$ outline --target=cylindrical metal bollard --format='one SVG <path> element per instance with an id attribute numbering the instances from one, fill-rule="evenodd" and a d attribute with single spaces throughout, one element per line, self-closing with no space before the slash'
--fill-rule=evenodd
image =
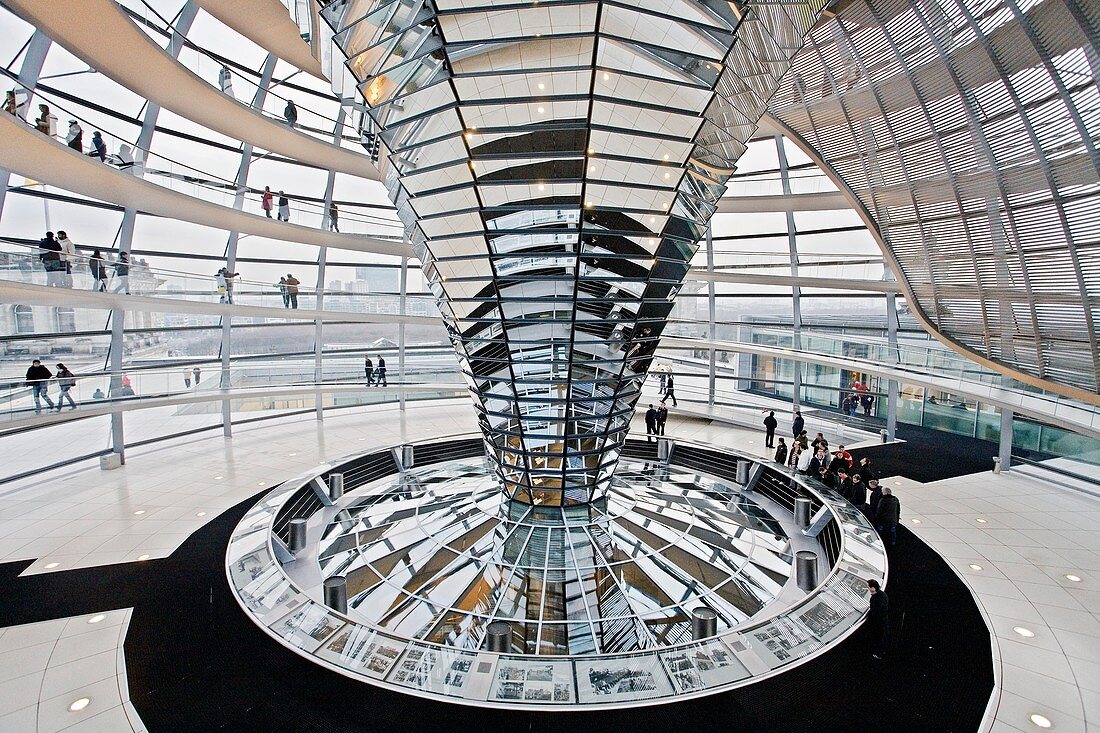
<path id="1" fill-rule="evenodd" d="M 795 499 L 794 516 L 796 525 L 800 528 L 805 528 L 809 526 L 811 521 L 811 513 L 812 507 L 810 498 L 804 497 L 798 497 Z"/>
<path id="2" fill-rule="evenodd" d="M 883 429 L 880 432 L 880 439 L 883 444 L 888 443 L 888 435 L 887 430 Z"/>
<path id="3" fill-rule="evenodd" d="M 693 609 L 691 623 L 693 641 L 712 637 L 717 635 L 717 614 L 713 609 L 704 606 Z"/>
<path id="4" fill-rule="evenodd" d="M 339 500 L 344 495 L 344 474 L 340 473 L 330 473 L 328 479 L 329 493 L 329 498 L 334 502 Z"/>
<path id="5" fill-rule="evenodd" d="M 738 460 L 736 466 L 736 482 L 742 486 L 744 486 L 748 484 L 751 464 L 750 461 L 744 460 Z"/>
<path id="6" fill-rule="evenodd" d="M 1001 473 L 1001 461 L 1000 457 L 995 457 L 991 460 L 993 460 L 993 473 L 997 474 Z"/>
<path id="7" fill-rule="evenodd" d="M 492 621 L 487 628 L 487 647 L 489 651 L 505 653 L 510 651 L 512 630 L 510 624 L 504 621 Z"/>
<path id="8" fill-rule="evenodd" d="M 406 444 L 401 446 L 401 468 L 406 470 L 414 467 L 415 454 L 413 445 Z"/>
<path id="9" fill-rule="evenodd" d="M 292 554 L 297 554 L 303 550 L 306 546 L 307 528 L 307 519 L 297 518 L 289 521 L 289 543 L 288 548 Z"/>
<path id="10" fill-rule="evenodd" d="M 672 439 L 663 437 L 659 437 L 657 443 L 657 452 L 658 460 L 664 463 L 669 463 L 675 445 Z"/>
<path id="11" fill-rule="evenodd" d="M 795 562 L 795 568 L 796 580 L 798 587 L 804 591 L 809 592 L 813 590 L 817 585 L 817 577 L 818 557 L 816 553 L 808 550 L 796 551 Z"/>
<path id="12" fill-rule="evenodd" d="M 346 614 L 348 606 L 347 583 L 346 577 L 342 576 L 333 576 L 326 578 L 323 582 L 324 602 L 326 606 L 342 614 Z"/>

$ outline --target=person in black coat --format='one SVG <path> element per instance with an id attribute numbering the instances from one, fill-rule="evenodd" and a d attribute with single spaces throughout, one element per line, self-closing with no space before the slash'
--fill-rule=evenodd
<path id="1" fill-rule="evenodd" d="M 883 488 L 881 498 L 878 503 L 874 516 L 874 525 L 888 547 L 893 547 L 896 543 L 896 532 L 897 526 L 900 521 L 900 501 L 894 496 L 889 488 Z"/>
<path id="2" fill-rule="evenodd" d="M 861 475 L 857 473 L 852 476 L 851 479 L 847 498 L 854 506 L 862 510 L 867 502 L 867 489 L 866 485 L 862 480 Z"/>
<path id="3" fill-rule="evenodd" d="M 665 435 L 665 428 L 668 414 L 668 410 L 663 401 L 657 409 L 656 417 L 657 433 L 659 435 Z"/>
<path id="4" fill-rule="evenodd" d="M 805 421 L 800 412 L 801 411 L 795 411 L 792 426 L 792 434 L 794 437 L 798 436 L 804 431 Z"/>
<path id="5" fill-rule="evenodd" d="M 872 656 L 876 659 L 884 659 L 889 636 L 889 601 L 887 596 L 876 579 L 871 579 L 867 581 L 870 593 L 867 626 L 871 635 L 873 646 Z"/>
<path id="6" fill-rule="evenodd" d="M 657 411 L 654 406 L 655 405 L 650 404 L 645 414 L 645 422 L 646 426 L 647 442 L 652 442 L 652 436 L 658 435 L 657 430 Z"/>
<path id="7" fill-rule="evenodd" d="M 54 287 L 62 287 L 62 274 L 64 270 L 64 262 L 62 258 L 63 248 L 56 238 L 53 232 L 47 232 L 45 237 L 39 242 L 39 256 L 47 277 L 47 286 Z"/>
<path id="8" fill-rule="evenodd" d="M 779 442 L 774 457 L 775 462 L 781 465 L 785 465 L 788 455 L 788 448 L 783 438 L 779 438 Z"/>
<path id="9" fill-rule="evenodd" d="M 868 501 L 867 514 L 868 518 L 873 519 L 877 511 L 878 505 L 882 497 L 882 487 L 879 486 L 879 481 L 873 478 L 868 481 L 869 496 Z"/>
<path id="10" fill-rule="evenodd" d="M 376 371 L 377 377 L 376 385 L 380 387 L 388 386 L 387 377 L 387 369 L 385 359 L 380 355 L 378 355 Z"/>
<path id="11" fill-rule="evenodd" d="M 871 479 L 877 478 L 876 472 L 874 470 L 871 465 L 871 459 L 867 457 L 863 457 L 859 459 L 858 464 L 853 473 L 860 475 L 865 484 L 869 484 Z"/>
<path id="12" fill-rule="evenodd" d="M 765 447 L 770 448 L 774 447 L 775 432 L 777 428 L 778 424 L 774 411 L 769 411 L 768 416 L 763 420 L 763 424 L 766 430 L 766 438 Z"/>
<path id="13" fill-rule="evenodd" d="M 47 394 L 49 382 L 53 377 L 53 373 L 36 358 L 27 370 L 25 382 L 27 386 L 31 386 L 35 408 L 35 414 L 41 414 L 41 400 L 45 400 L 49 409 L 53 409 L 55 406 L 52 400 Z"/>

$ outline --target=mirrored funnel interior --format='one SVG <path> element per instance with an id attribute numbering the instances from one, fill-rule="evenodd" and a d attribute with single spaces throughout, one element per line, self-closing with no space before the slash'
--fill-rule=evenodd
<path id="1" fill-rule="evenodd" d="M 365 101 L 360 124 L 364 143 L 378 158 L 387 187 L 439 306 L 475 404 L 491 460 L 507 495 L 524 503 L 554 506 L 581 504 L 606 496 L 646 374 L 683 280 L 733 168 L 804 36 L 819 18 L 826 0 L 737 3 L 708 0 L 641 0 L 628 5 L 600 2 L 515 2 L 337 0 L 324 8 L 325 31 L 344 57 L 328 63 L 335 89 Z"/>

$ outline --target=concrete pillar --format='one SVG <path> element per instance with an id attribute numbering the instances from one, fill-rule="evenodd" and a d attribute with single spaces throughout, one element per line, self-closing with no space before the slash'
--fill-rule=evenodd
<path id="1" fill-rule="evenodd" d="M 999 461 L 999 470 L 1002 471 L 1010 469 L 1012 462 L 1013 429 L 1014 413 L 1010 410 L 1001 407 L 1000 416 L 1000 428 L 999 451 L 998 455 Z"/>

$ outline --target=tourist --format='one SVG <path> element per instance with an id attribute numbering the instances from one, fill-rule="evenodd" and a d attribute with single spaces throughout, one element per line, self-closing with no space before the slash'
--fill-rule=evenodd
<path id="1" fill-rule="evenodd" d="M 886 487 L 882 489 L 882 497 L 878 502 L 874 516 L 874 526 L 888 547 L 893 547 L 896 543 L 896 534 L 897 526 L 900 521 L 900 502 L 898 498 L 893 496 L 890 488 Z"/>
<path id="2" fill-rule="evenodd" d="M 34 359 L 26 374 L 26 385 L 31 387 L 35 406 L 35 415 L 41 414 L 41 400 L 45 400 L 49 409 L 54 408 L 54 403 L 48 395 L 49 382 L 53 376 L 49 369 L 42 365 L 40 360 Z"/>
<path id="3" fill-rule="evenodd" d="M 231 97 L 234 97 L 232 85 L 232 75 L 230 69 L 224 63 L 219 71 L 218 78 L 219 87 L 223 93 Z"/>
<path id="4" fill-rule="evenodd" d="M 809 473 L 811 464 L 814 457 L 813 451 L 801 443 L 799 443 L 799 458 L 796 466 L 798 471 L 804 474 Z"/>
<path id="5" fill-rule="evenodd" d="M 854 470 L 856 474 L 861 476 L 862 480 L 866 483 L 868 483 L 877 476 L 871 465 L 871 459 L 868 457 L 862 457 Z"/>
<path id="6" fill-rule="evenodd" d="M 667 408 L 662 401 L 657 408 L 656 422 L 657 428 L 657 435 L 661 436 L 665 435 L 666 425 L 668 414 Z"/>
<path id="7" fill-rule="evenodd" d="M 17 107 L 18 107 L 14 89 L 6 92 L 4 107 L 4 111 L 14 116 L 18 114 Z"/>
<path id="8" fill-rule="evenodd" d="M 183 380 L 185 385 L 185 389 L 189 389 L 191 386 L 191 371 L 185 368 L 183 371 Z"/>
<path id="9" fill-rule="evenodd" d="M 296 106 L 292 100 L 288 100 L 284 109 L 284 117 L 291 128 L 295 127 L 298 119 L 298 114 Z"/>
<path id="10" fill-rule="evenodd" d="M 97 387 L 94 392 L 92 396 L 92 400 L 102 400 L 106 399 L 106 396 L 102 389 Z"/>
<path id="11" fill-rule="evenodd" d="M 667 399 L 671 398 L 674 406 L 678 405 L 674 391 L 675 389 L 674 375 L 668 373 L 664 395 L 661 400 L 662 405 Z"/>
<path id="12" fill-rule="evenodd" d="M 266 185 L 262 196 L 261 205 L 267 218 L 271 218 L 271 214 L 273 207 L 274 198 L 269 186 Z"/>
<path id="13" fill-rule="evenodd" d="M 811 475 L 817 476 L 822 469 L 827 471 L 831 460 L 824 448 L 819 447 L 813 450 L 813 455 L 807 472 Z"/>
<path id="14" fill-rule="evenodd" d="M 129 281 L 130 267 L 130 263 L 129 254 L 125 252 L 120 252 L 118 261 L 114 264 L 114 272 L 116 280 L 115 286 L 111 292 L 114 293 L 124 292 L 126 295 L 130 295 Z"/>
<path id="15" fill-rule="evenodd" d="M 66 137 L 66 143 L 70 148 L 83 153 L 83 131 L 76 120 L 70 120 L 68 131 Z"/>
<path id="16" fill-rule="evenodd" d="M 871 478 L 868 482 L 869 495 L 868 502 L 865 512 L 866 516 L 873 522 L 874 517 L 877 511 L 882 495 L 882 488 L 879 484 L 878 479 Z"/>
<path id="17" fill-rule="evenodd" d="M 300 283 L 293 275 L 288 273 L 284 281 L 282 281 L 286 291 L 286 301 L 289 308 L 294 309 L 298 309 L 298 287 Z"/>
<path id="18" fill-rule="evenodd" d="M 774 447 L 775 434 L 778 424 L 774 411 L 769 411 L 768 415 L 763 422 L 766 431 L 765 442 L 765 447 L 770 448 Z"/>
<path id="19" fill-rule="evenodd" d="M 196 388 L 198 387 L 201 379 L 201 369 L 197 366 L 192 369 L 193 379 Z"/>
<path id="20" fill-rule="evenodd" d="M 647 442 L 652 442 L 653 436 L 657 436 L 657 411 L 652 403 L 650 404 L 645 414 L 645 418 Z"/>
<path id="21" fill-rule="evenodd" d="M 878 581 L 870 578 L 867 583 L 870 592 L 869 605 L 869 610 L 866 624 L 872 637 L 873 647 L 872 656 L 876 659 L 880 660 L 884 658 L 888 641 L 889 629 L 889 604 L 887 595 L 882 590 Z"/>
<path id="22" fill-rule="evenodd" d="M 290 222 L 290 215 L 289 200 L 284 191 L 280 190 L 279 192 L 278 205 L 278 217 L 279 221 Z"/>
<path id="23" fill-rule="evenodd" d="M 51 287 L 60 287 L 64 268 L 62 260 L 62 247 L 55 237 L 53 232 L 47 232 L 45 237 L 39 242 L 39 256 L 46 274 L 46 286 Z"/>
<path id="24" fill-rule="evenodd" d="M 802 433 L 805 427 L 805 421 L 800 412 L 801 411 L 795 410 L 793 415 L 792 428 L 792 436 L 797 437 Z"/>
<path id="25" fill-rule="evenodd" d="M 290 303 L 288 289 L 285 276 L 283 276 L 278 283 L 277 286 L 282 297 L 284 308 L 289 308 Z"/>
<path id="26" fill-rule="evenodd" d="M 43 134 L 52 137 L 55 133 L 56 117 L 51 114 L 49 107 L 45 104 L 39 104 L 39 109 L 40 115 L 35 121 L 36 129 Z"/>
<path id="27" fill-rule="evenodd" d="M 380 353 L 377 359 L 377 368 L 376 366 L 377 377 L 376 382 L 377 386 L 382 387 L 388 386 L 386 374 L 386 365 L 385 360 Z"/>
<path id="28" fill-rule="evenodd" d="M 56 365 L 57 370 L 56 375 L 60 392 L 58 399 L 56 408 L 59 413 L 62 410 L 64 401 L 68 400 L 71 410 L 76 409 L 77 405 L 69 393 L 72 388 L 76 385 L 76 379 L 74 374 L 61 362 Z"/>
<path id="29" fill-rule="evenodd" d="M 89 268 L 91 272 L 93 280 L 93 290 L 99 292 L 107 292 L 107 279 L 108 277 L 104 262 L 103 256 L 99 248 L 95 248 L 89 260 Z"/>
<path id="30" fill-rule="evenodd" d="M 829 443 L 822 432 L 818 432 L 810 446 L 816 450 L 822 449 L 828 452 Z"/>
<path id="31" fill-rule="evenodd" d="M 217 271 L 216 279 L 219 295 L 219 303 L 226 304 L 233 304 L 233 284 L 234 278 L 238 277 L 240 273 L 230 272 L 228 268 L 224 266 Z"/>
<path id="32" fill-rule="evenodd" d="M 100 131 L 94 131 L 92 138 L 89 152 L 86 154 L 90 157 L 98 157 L 102 162 L 106 162 L 107 156 L 107 148 L 103 139 Z"/>
<path id="33" fill-rule="evenodd" d="M 329 209 L 329 230 L 339 233 L 338 221 L 339 215 L 337 204 L 331 201 Z"/>
<path id="34" fill-rule="evenodd" d="M 848 500 L 857 508 L 863 511 L 867 502 L 867 486 L 860 475 L 857 473 L 851 476 L 848 496 Z"/>
<path id="35" fill-rule="evenodd" d="M 784 440 L 781 436 L 778 440 L 778 445 L 776 448 L 773 461 L 781 465 L 785 465 L 788 454 L 788 448 Z"/>
<path id="36" fill-rule="evenodd" d="M 72 273 L 73 266 L 78 256 L 75 244 L 68 237 L 66 231 L 59 231 L 57 235 L 57 240 L 61 248 L 60 257 L 61 255 L 62 270 L 60 273 L 61 286 L 70 288 L 73 286 Z"/>

